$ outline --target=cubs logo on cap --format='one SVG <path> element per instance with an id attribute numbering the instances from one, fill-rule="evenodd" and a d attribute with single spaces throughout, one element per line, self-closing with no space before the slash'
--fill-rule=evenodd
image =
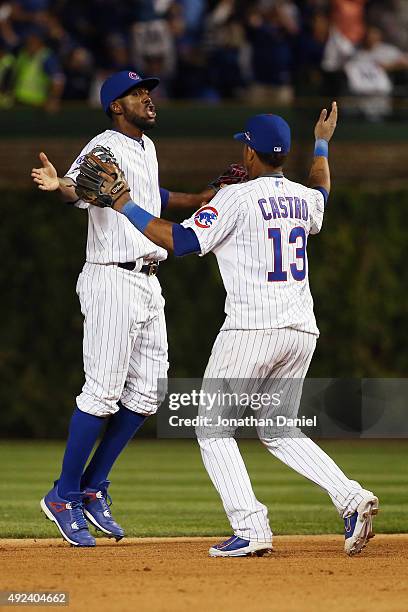
<path id="1" fill-rule="evenodd" d="M 217 220 L 218 216 L 218 211 L 214 207 L 210 206 L 205 206 L 198 210 L 195 215 L 194 218 L 195 225 L 201 228 L 206 229 L 210 228 L 212 226 L 213 222 Z"/>
<path id="2" fill-rule="evenodd" d="M 110 76 L 102 85 L 100 95 L 101 104 L 105 112 L 110 115 L 109 107 L 113 101 L 123 96 L 131 89 L 137 86 L 142 86 L 151 91 L 159 84 L 160 80 L 156 77 L 151 77 L 145 78 L 133 71 L 120 71 Z"/>

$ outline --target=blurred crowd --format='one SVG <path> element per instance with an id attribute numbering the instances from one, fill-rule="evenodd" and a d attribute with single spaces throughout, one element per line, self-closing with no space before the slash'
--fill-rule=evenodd
<path id="1" fill-rule="evenodd" d="M 354 108 L 374 121 L 390 115 L 393 99 L 408 95 L 408 0 L 70 0 L 0 0 L 0 107 L 7 108 L 15 104 L 31 105 L 55 112 L 63 100 L 81 100 L 97 105 L 100 83 L 112 72 L 129 69 L 162 78 L 157 94 L 162 99 L 195 99 L 211 102 L 227 99 L 241 100 L 248 104 L 290 105 L 295 99 L 309 96 L 352 97 Z"/>

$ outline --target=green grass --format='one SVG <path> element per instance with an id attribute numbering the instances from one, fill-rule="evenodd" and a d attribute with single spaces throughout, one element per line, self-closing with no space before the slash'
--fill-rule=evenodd
<path id="1" fill-rule="evenodd" d="M 220 502 L 203 468 L 199 451 L 194 441 L 139 440 L 131 444 L 119 460 L 111 474 L 114 517 L 125 527 L 129 536 L 221 535 L 231 532 Z M 36 442 L 2 442 L 0 446 L 0 462 L 2 466 L 0 518 L 0 533 L 2 537 L 51 537 L 56 535 L 56 529 L 40 514 L 39 501 L 58 473 L 64 447 L 62 443 Z M 240 444 L 258 498 L 268 505 L 272 529 L 277 534 L 312 534 L 341 532 L 342 526 L 328 496 L 316 486 L 296 474 L 267 453 L 258 441 L 245 441 Z M 349 476 L 376 492 L 380 498 L 381 511 L 376 522 L 376 532 L 406 532 L 408 525 L 408 474 L 407 467 L 408 441 L 356 441 L 350 442 L 331 441 L 321 444 Z"/>

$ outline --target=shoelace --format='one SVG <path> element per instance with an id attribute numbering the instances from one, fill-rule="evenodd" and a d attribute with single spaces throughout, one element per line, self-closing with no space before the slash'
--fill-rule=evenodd
<path id="1" fill-rule="evenodd" d="M 74 521 L 77 524 L 78 530 L 83 529 L 88 529 L 87 521 L 86 520 L 83 511 L 83 504 L 80 502 L 71 502 L 71 510 Z"/>
<path id="2" fill-rule="evenodd" d="M 113 502 L 111 496 L 106 492 L 108 491 L 101 491 L 102 494 L 101 503 L 103 507 L 103 510 L 106 511 L 106 509 L 109 513 L 110 515 L 110 511 L 109 509 Z"/>

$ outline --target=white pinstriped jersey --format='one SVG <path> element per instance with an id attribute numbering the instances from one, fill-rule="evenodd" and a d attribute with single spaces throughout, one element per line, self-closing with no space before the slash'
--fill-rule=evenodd
<path id="1" fill-rule="evenodd" d="M 227 294 L 225 307 L 226 319 L 222 329 L 271 329 L 288 327 L 318 335 L 313 308 L 313 301 L 309 286 L 306 247 L 308 235 L 320 232 L 324 211 L 324 199 L 321 193 L 282 177 L 264 176 L 242 184 L 232 185 L 221 189 L 209 204 L 204 206 L 189 219 L 183 222 L 184 227 L 191 227 L 197 235 L 202 255 L 212 251 L 216 256 Z"/>
<path id="2" fill-rule="evenodd" d="M 114 130 L 107 130 L 92 139 L 83 149 L 65 176 L 75 180 L 79 172 L 78 164 L 83 155 L 99 145 L 107 147 L 111 150 L 123 171 L 129 184 L 131 199 L 155 216 L 160 217 L 161 211 L 161 202 L 159 189 L 158 166 L 155 147 L 151 139 L 144 135 L 143 140 L 144 147 L 136 140 Z M 150 241 L 131 224 L 125 217 L 108 208 L 99 208 L 80 201 L 76 205 L 81 208 L 87 208 L 89 216 L 86 258 L 88 262 L 104 264 L 136 261 L 141 258 L 145 260 L 165 260 L 168 252 Z"/>

